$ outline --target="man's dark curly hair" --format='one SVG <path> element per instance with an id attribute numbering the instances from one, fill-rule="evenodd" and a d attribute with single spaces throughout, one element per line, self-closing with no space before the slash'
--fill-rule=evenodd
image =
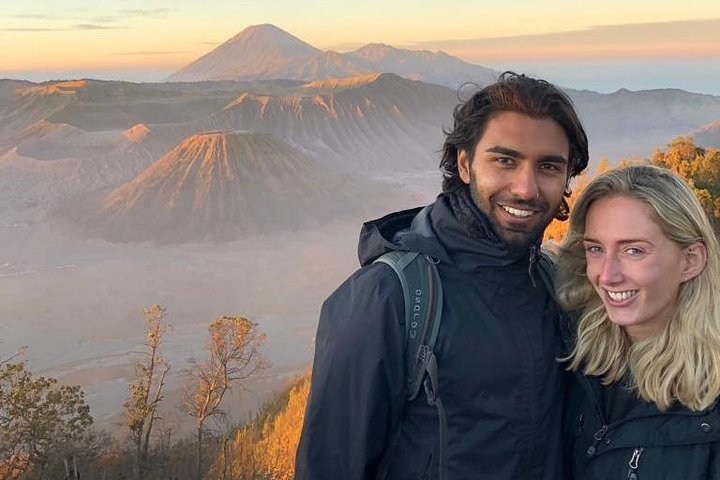
<path id="1" fill-rule="evenodd" d="M 506 111 L 521 113 L 534 118 L 552 118 L 563 128 L 568 137 L 570 146 L 568 172 L 568 180 L 583 171 L 588 163 L 588 143 L 586 134 L 569 97 L 555 86 L 546 81 L 511 72 L 504 72 L 495 83 L 481 89 L 468 100 L 456 106 L 453 114 L 455 127 L 449 131 L 443 131 L 446 135 L 440 167 L 443 177 L 442 189 L 444 193 L 451 193 L 468 187 L 459 177 L 457 160 L 459 150 L 465 150 L 472 162 L 476 145 L 484 133 L 488 121 L 496 114 Z M 555 217 L 561 220 L 568 219 L 569 207 L 564 197 L 562 203 Z"/>

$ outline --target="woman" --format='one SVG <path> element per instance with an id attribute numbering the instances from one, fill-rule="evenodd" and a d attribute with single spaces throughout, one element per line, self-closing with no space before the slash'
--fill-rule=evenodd
<path id="1" fill-rule="evenodd" d="M 577 319 L 566 333 L 571 347 L 566 360 L 575 380 L 569 388 L 565 432 L 570 445 L 573 478 L 581 479 L 623 479 L 662 480 L 720 479 L 720 413 L 717 404 L 720 389 L 720 247 L 709 220 L 689 186 L 672 172 L 652 166 L 634 166 L 605 173 L 590 183 L 574 207 L 569 232 L 559 254 L 557 286 L 559 301 L 565 309 L 577 312 Z"/>

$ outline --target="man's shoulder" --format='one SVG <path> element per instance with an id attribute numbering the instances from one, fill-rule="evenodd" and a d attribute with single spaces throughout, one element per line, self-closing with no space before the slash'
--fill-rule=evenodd
<path id="1" fill-rule="evenodd" d="M 319 337 L 332 337 L 336 349 L 344 355 L 349 355 L 358 349 L 367 348 L 376 352 L 382 350 L 384 345 L 394 344 L 397 340 L 391 340 L 402 336 L 405 322 L 404 299 L 401 285 L 397 276 L 390 266 L 382 264 L 374 264 L 359 269 L 348 278 L 326 299 L 322 306 L 318 333 Z"/>
<path id="2" fill-rule="evenodd" d="M 372 263 L 357 270 L 346 279 L 327 299 L 325 303 L 336 302 L 356 303 L 379 302 L 384 303 L 402 301 L 403 296 L 401 283 L 397 275 L 389 265 L 382 263 Z"/>
<path id="3" fill-rule="evenodd" d="M 377 315 L 381 312 L 386 313 L 390 310 L 394 313 L 403 311 L 404 300 L 402 286 L 397 275 L 390 266 L 383 263 L 373 263 L 356 270 L 329 295 L 323 304 L 323 310 L 343 311 L 348 315 Z"/>

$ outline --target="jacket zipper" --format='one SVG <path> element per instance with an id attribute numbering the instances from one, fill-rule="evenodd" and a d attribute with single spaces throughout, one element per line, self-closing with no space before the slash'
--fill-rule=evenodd
<path id="1" fill-rule="evenodd" d="M 628 473 L 627 480 L 638 480 L 638 473 L 637 475 L 639 464 L 640 458 L 644 449 L 643 446 L 635 449 L 629 462 L 628 463 L 629 469 Z"/>
<path id="2" fill-rule="evenodd" d="M 528 274 L 534 289 L 537 286 L 533 275 L 533 267 L 537 259 L 537 246 L 533 244 L 530 248 L 529 263 L 528 270 Z"/>
<path id="3" fill-rule="evenodd" d="M 587 450 L 587 455 L 592 457 L 596 454 L 598 444 L 601 442 L 608 430 L 608 426 L 603 423 L 601 429 L 596 432 L 593 436 L 594 441 L 591 445 Z"/>

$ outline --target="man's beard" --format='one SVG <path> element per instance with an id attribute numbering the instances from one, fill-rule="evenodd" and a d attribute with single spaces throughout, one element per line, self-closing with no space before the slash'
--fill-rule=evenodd
<path id="1" fill-rule="evenodd" d="M 517 207 L 524 207 L 529 210 L 538 211 L 535 215 L 541 216 L 541 220 L 534 226 L 528 229 L 522 228 L 514 229 L 510 226 L 502 225 L 497 219 L 495 214 L 500 207 L 498 205 L 498 197 L 491 196 L 488 203 L 476 188 L 477 184 L 472 177 L 469 188 L 472 199 L 476 206 L 485 216 L 488 220 L 490 225 L 497 236 L 509 245 L 521 247 L 527 247 L 536 243 L 542 236 L 544 231 L 552 220 L 554 215 L 560 205 L 551 210 L 547 202 L 540 200 L 526 201 L 513 198 L 501 199 L 501 203 L 505 202 Z"/>

